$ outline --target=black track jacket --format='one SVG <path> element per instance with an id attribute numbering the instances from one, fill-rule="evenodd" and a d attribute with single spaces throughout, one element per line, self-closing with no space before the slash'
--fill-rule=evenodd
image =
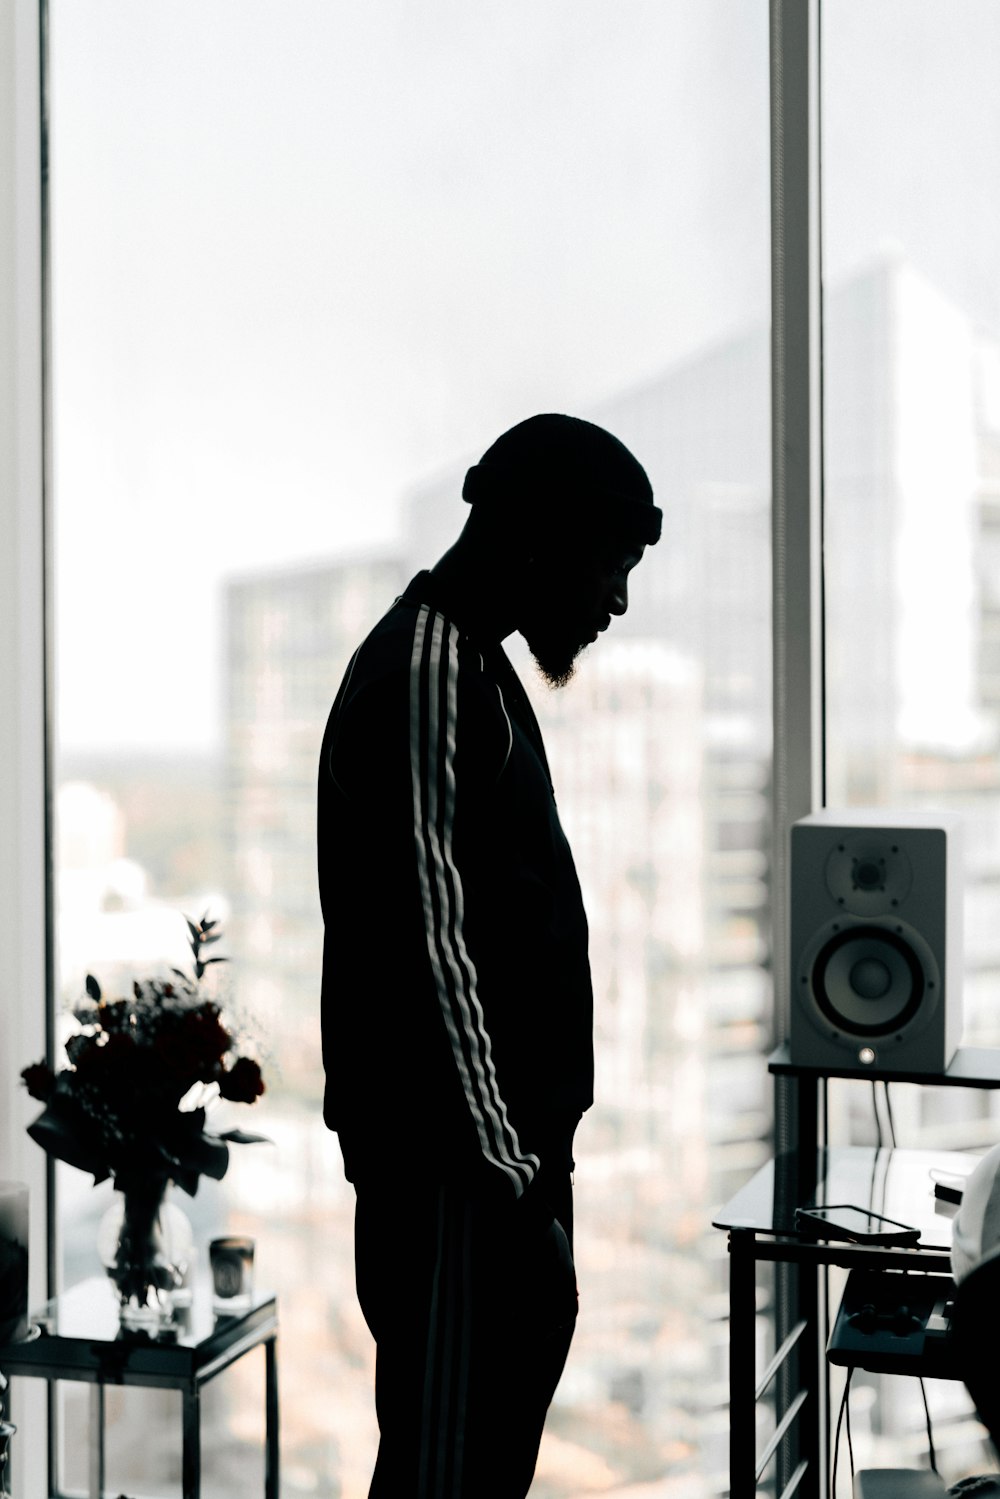
<path id="1" fill-rule="evenodd" d="M 479 645 L 450 616 L 429 572 L 419 573 L 355 653 L 333 707 L 322 747 L 318 800 L 319 885 L 325 926 L 322 1021 L 326 1124 L 338 1133 L 349 1179 L 412 1186 L 457 1180 L 512 1202 L 523 1197 L 543 1162 L 548 1171 L 570 1170 L 573 1130 L 593 1097 L 592 1000 L 585 915 L 573 860 L 558 818 L 540 731 L 524 690 L 500 645 Z"/>

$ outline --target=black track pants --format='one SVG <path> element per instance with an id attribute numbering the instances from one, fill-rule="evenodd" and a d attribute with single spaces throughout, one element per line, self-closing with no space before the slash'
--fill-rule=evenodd
<path id="1" fill-rule="evenodd" d="M 546 1413 L 566 1360 L 577 1316 L 575 1278 L 559 1229 L 541 1229 L 536 1220 L 509 1208 L 502 1215 L 455 1186 L 436 1186 L 420 1194 L 363 1185 L 359 1187 L 356 1220 L 356 1266 L 359 1303 L 377 1344 L 376 1401 L 381 1441 L 369 1499 L 523 1499 L 530 1488 Z M 546 1183 L 545 1194 L 572 1246 L 572 1203 L 569 1179 Z"/>

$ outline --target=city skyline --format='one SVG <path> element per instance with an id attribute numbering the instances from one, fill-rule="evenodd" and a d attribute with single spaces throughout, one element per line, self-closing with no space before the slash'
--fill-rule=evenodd
<path id="1" fill-rule="evenodd" d="M 466 513 L 460 499 L 461 475 L 476 455 L 471 453 L 402 488 L 395 500 L 398 517 L 393 534 L 370 540 L 355 548 L 338 547 L 324 555 L 276 561 L 219 574 L 211 614 L 218 623 L 227 589 L 262 576 L 307 578 L 332 565 L 355 564 L 360 567 L 400 558 L 408 574 L 436 560 L 458 533 Z M 974 398 L 980 407 L 995 412 L 1000 396 L 1000 339 L 983 334 L 972 317 L 953 305 L 906 260 L 897 247 L 891 247 L 827 293 L 831 361 L 841 337 L 836 312 L 886 275 L 914 289 L 910 294 L 934 308 L 939 326 L 951 329 L 947 358 L 956 358 L 955 328 L 960 328 L 967 358 L 979 360 L 977 369 L 965 368 L 958 388 L 968 394 L 948 403 L 953 432 L 963 423 L 971 465 L 971 375 L 976 374 Z M 656 378 L 631 385 L 621 396 L 611 397 L 580 413 L 605 424 L 643 455 L 654 481 L 672 466 L 655 420 L 657 392 L 675 382 L 682 384 L 700 367 L 708 380 L 718 360 L 725 364 L 736 348 L 745 348 L 750 382 L 759 381 L 767 356 L 766 332 L 758 325 L 713 341 L 667 367 Z M 630 633 L 641 633 L 673 585 L 665 575 L 671 569 L 682 573 L 690 563 L 679 538 L 671 533 L 671 520 L 677 508 L 677 493 L 670 480 L 659 479 L 658 490 L 666 513 L 665 545 L 647 559 L 637 596 L 640 601 L 623 627 Z M 934 524 L 935 488 L 927 489 L 924 518 L 909 525 L 907 570 L 915 578 L 927 578 L 940 563 L 940 538 Z M 73 761 L 162 753 L 165 740 L 157 717 L 141 742 L 61 741 L 61 753 Z M 760 471 L 749 497 L 753 509 L 766 500 L 769 487 L 767 448 L 769 433 L 762 410 L 757 413 L 757 432 L 747 429 L 743 437 L 758 450 Z M 218 733 L 184 738 L 173 747 L 179 757 L 221 758 L 225 752 L 221 718 Z M 222 685 L 222 635 L 216 626 L 202 653 L 202 674 Z M 941 634 L 929 638 L 945 695 L 953 699 L 960 683 L 947 669 Z M 919 696 L 928 652 L 916 638 L 908 645 L 914 694 Z M 939 719 L 949 722 L 952 734 L 960 721 L 966 738 L 974 732 L 968 704 L 971 666 L 963 666 L 967 705 L 958 715 L 951 709 Z M 930 456 L 952 464 L 954 441 L 931 443 Z M 837 451 L 836 407 L 829 410 L 828 454 Z M 828 522 L 848 536 L 850 521 L 828 505 Z M 925 419 L 912 429 L 928 439 L 943 429 Z M 652 403 L 651 416 L 637 422 L 635 414 L 645 402 Z M 661 574 L 644 609 L 642 597 L 650 594 L 649 573 Z M 827 476 L 828 494 L 838 495 L 836 473 Z M 65 677 L 57 670 L 58 698 L 65 692 Z M 911 714 L 914 726 L 927 725 L 927 715 Z M 948 535 L 948 545 L 954 555 L 956 536 Z M 901 562 L 900 586 L 905 588 L 906 573 Z M 827 382 L 835 390 L 836 369 Z M 933 347 L 941 352 L 940 333 Z M 732 494 L 731 502 L 739 505 L 739 495 Z M 915 476 L 921 469 L 910 465 Z"/>

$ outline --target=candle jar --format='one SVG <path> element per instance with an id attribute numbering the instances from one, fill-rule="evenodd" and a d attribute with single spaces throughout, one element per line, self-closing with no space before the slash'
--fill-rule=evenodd
<path id="1" fill-rule="evenodd" d="M 210 1247 L 210 1262 L 213 1281 L 213 1309 L 220 1315 L 236 1315 L 248 1308 L 252 1300 L 254 1257 L 254 1239 L 244 1236 L 233 1235 L 212 1240 Z"/>

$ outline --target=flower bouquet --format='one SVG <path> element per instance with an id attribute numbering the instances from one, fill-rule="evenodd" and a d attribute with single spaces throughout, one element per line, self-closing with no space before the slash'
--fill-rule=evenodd
<path id="1" fill-rule="evenodd" d="M 161 1220 L 167 1186 L 173 1181 L 193 1197 L 202 1174 L 221 1180 L 228 1168 L 230 1143 L 259 1143 L 264 1137 L 232 1128 L 216 1135 L 206 1130 L 206 1106 L 216 1098 L 252 1104 L 265 1090 L 259 1064 L 249 1056 L 235 1055 L 234 1037 L 223 1023 L 219 1004 L 205 996 L 200 985 L 208 967 L 226 959 L 205 956 L 205 949 L 219 940 L 218 923 L 205 918 L 188 922 L 194 977 L 172 968 L 169 977 L 134 981 L 131 997 L 105 999 L 94 976 L 86 976 L 87 1000 L 73 1012 L 79 1028 L 65 1043 L 69 1066 L 55 1074 L 45 1063 L 35 1063 L 21 1072 L 29 1093 L 46 1105 L 27 1132 L 47 1153 L 93 1175 L 96 1184 L 111 1176 L 125 1206 L 114 1259 L 107 1267 L 118 1288 L 125 1320 L 142 1320 L 147 1311 L 154 1315 L 182 1279 L 182 1270 L 163 1249 Z"/>

